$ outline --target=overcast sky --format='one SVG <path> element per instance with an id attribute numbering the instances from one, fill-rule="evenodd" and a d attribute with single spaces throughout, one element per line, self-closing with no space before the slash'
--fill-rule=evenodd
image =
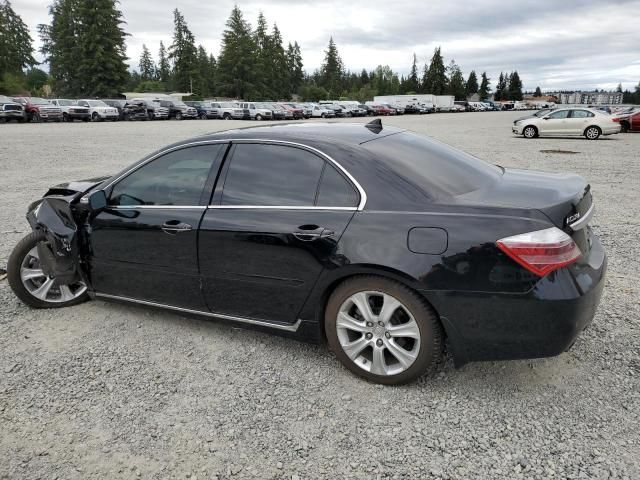
<path id="1" fill-rule="evenodd" d="M 409 0 L 225 0 L 121 0 L 120 5 L 127 23 L 124 27 L 129 34 L 127 52 L 131 66 L 136 69 L 143 42 L 156 56 L 160 40 L 169 46 L 172 33 L 172 10 L 177 7 L 184 15 L 198 42 L 217 56 L 225 23 L 235 2 L 253 26 L 260 10 L 264 13 L 270 26 L 275 20 L 286 42 L 297 40 L 301 47 L 306 71 L 311 72 L 320 66 L 329 37 L 333 36 L 346 67 L 359 72 L 363 67 L 369 70 L 386 63 L 401 74 L 407 74 L 415 51 L 421 67 L 431 56 L 435 46 L 441 45 L 446 64 L 454 58 L 467 77 L 470 70 L 487 71 L 494 87 L 500 71 L 518 70 L 526 89 L 572 89 L 615 88 L 619 82 L 631 90 L 640 80 L 640 0 L 564 0 L 538 0 L 534 2 L 510 2 L 503 0 L 479 0 L 472 2 Z M 49 0 L 13 0 L 13 7 L 31 28 L 33 37 L 39 47 L 36 24 L 49 22 L 48 9 Z"/>

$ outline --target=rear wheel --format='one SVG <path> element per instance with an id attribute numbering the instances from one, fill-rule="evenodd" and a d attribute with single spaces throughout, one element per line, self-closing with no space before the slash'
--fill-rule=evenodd
<path id="1" fill-rule="evenodd" d="M 363 276 L 350 279 L 338 286 L 329 299 L 325 313 L 325 330 L 329 346 L 344 366 L 357 375 L 378 383 L 393 385 L 407 383 L 428 372 L 437 362 L 442 354 L 442 330 L 437 316 L 430 306 L 412 290 L 397 282 L 374 276 Z"/>
<path id="2" fill-rule="evenodd" d="M 87 286 L 80 280 L 69 283 L 62 283 L 44 273 L 39 260 L 38 245 L 47 243 L 43 232 L 33 232 L 21 240 L 16 246 L 10 255 L 7 267 L 8 281 L 13 292 L 26 304 L 35 308 L 59 308 L 78 304 L 88 299 Z"/>
<path id="3" fill-rule="evenodd" d="M 526 138 L 530 139 L 534 138 L 538 136 L 538 131 L 536 127 L 532 126 L 528 126 L 523 129 L 523 136 Z"/>
<path id="4" fill-rule="evenodd" d="M 206 112 L 202 112 L 200 115 L 200 119 L 203 120 L 207 120 L 208 118 L 208 117 Z"/>
<path id="5" fill-rule="evenodd" d="M 622 133 L 626 133 L 629 132 L 630 126 L 628 122 L 624 121 L 622 122 L 621 123 L 621 131 Z"/>
<path id="6" fill-rule="evenodd" d="M 596 140 L 600 137 L 601 133 L 601 131 L 599 127 L 595 126 L 589 126 L 584 132 L 584 136 L 589 140 Z"/>
<path id="7" fill-rule="evenodd" d="M 182 120 L 183 118 L 183 117 L 181 112 L 177 112 L 175 115 L 175 119 L 178 120 Z"/>

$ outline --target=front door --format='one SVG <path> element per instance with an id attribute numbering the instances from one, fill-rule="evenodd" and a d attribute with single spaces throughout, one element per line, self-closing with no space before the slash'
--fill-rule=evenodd
<path id="1" fill-rule="evenodd" d="M 129 173 L 107 189 L 108 205 L 91 223 L 90 239 L 92 252 L 91 261 L 91 282 L 97 293 L 129 298 L 198 310 L 205 310 L 200 287 L 197 256 L 197 231 L 208 201 L 227 144 L 208 144 L 177 149 L 160 156 Z"/>
<path id="2" fill-rule="evenodd" d="M 546 116 L 540 123 L 540 133 L 548 135 L 565 135 L 570 132 L 568 123 L 568 119 L 570 110 L 565 109 L 554 112 Z"/>
<path id="3" fill-rule="evenodd" d="M 358 206 L 359 194 L 349 180 L 330 162 L 306 149 L 275 144 L 239 143 L 234 146 L 222 172 L 212 205 L 206 212 L 201 225 L 199 241 L 199 256 L 205 300 L 212 312 L 252 319 L 294 323 L 300 310 L 323 269 L 339 266 L 345 261 L 338 248 L 339 240 Z"/>

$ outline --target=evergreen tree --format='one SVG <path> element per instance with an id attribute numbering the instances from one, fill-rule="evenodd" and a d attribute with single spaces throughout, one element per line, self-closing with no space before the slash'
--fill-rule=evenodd
<path id="1" fill-rule="evenodd" d="M 276 24 L 274 24 L 269 40 L 269 57 L 272 63 L 275 73 L 272 78 L 270 87 L 274 94 L 276 100 L 281 99 L 288 99 L 290 95 L 291 90 L 290 86 L 289 71 L 281 34 Z"/>
<path id="2" fill-rule="evenodd" d="M 139 69 L 140 75 L 142 80 L 153 80 L 155 76 L 155 65 L 152 57 L 150 52 L 144 43 L 142 46 L 143 50 L 140 58 L 139 65 Z"/>
<path id="3" fill-rule="evenodd" d="M 522 83 L 520 79 L 517 71 L 515 71 L 510 74 L 509 79 L 509 84 L 508 88 L 509 92 L 509 100 L 519 101 L 523 99 L 522 87 Z"/>
<path id="4" fill-rule="evenodd" d="M 480 86 L 478 90 L 478 95 L 480 100 L 484 100 L 488 99 L 491 91 L 490 86 L 490 80 L 487 76 L 486 72 L 483 72 L 481 76 L 481 81 Z"/>
<path id="5" fill-rule="evenodd" d="M 199 71 L 197 49 L 195 45 L 195 39 L 186 22 L 183 15 L 176 8 L 174 11 L 174 25 L 173 42 L 168 51 L 168 58 L 173 64 L 173 89 L 184 92 L 192 92 L 194 86 L 202 83 L 198 77 Z"/>
<path id="6" fill-rule="evenodd" d="M 50 9 L 52 20 L 51 25 L 40 25 L 39 30 L 43 43 L 42 51 L 46 56 L 50 66 L 50 73 L 54 80 L 54 87 L 58 93 L 73 96 L 113 96 L 119 94 L 127 84 L 129 76 L 126 64 L 125 43 L 126 34 L 121 26 L 124 22 L 121 13 L 116 7 L 116 0 L 55 0 Z"/>
<path id="7" fill-rule="evenodd" d="M 405 83 L 405 92 L 410 92 L 417 93 L 420 88 L 418 75 L 417 58 L 415 52 L 413 55 L 413 60 L 411 68 L 409 75 L 404 83 Z"/>
<path id="8" fill-rule="evenodd" d="M 170 64 L 168 59 L 166 50 L 164 45 L 161 40 L 159 50 L 158 63 L 156 75 L 156 79 L 166 85 L 170 82 L 171 70 Z"/>
<path id="9" fill-rule="evenodd" d="M 321 84 L 328 91 L 331 96 L 336 96 L 341 90 L 341 82 L 344 69 L 342 61 L 332 37 L 330 39 L 327 50 L 325 52 L 325 58 L 320 70 Z"/>
<path id="10" fill-rule="evenodd" d="M 635 88 L 635 96 L 634 103 L 639 104 L 640 104 L 640 80 Z"/>
<path id="11" fill-rule="evenodd" d="M 256 80 L 258 73 L 256 66 L 256 47 L 249 23 L 245 21 L 242 13 L 239 8 L 235 5 L 226 24 L 227 28 L 224 30 L 220 56 L 218 60 L 218 69 L 219 87 L 222 94 L 238 98 L 249 99 L 256 95 Z"/>
<path id="12" fill-rule="evenodd" d="M 466 93 L 467 97 L 476 93 L 478 93 L 478 87 L 479 89 L 477 76 L 475 70 L 472 70 L 469 75 L 468 79 L 466 83 Z"/>
<path id="13" fill-rule="evenodd" d="M 507 76 L 501 71 L 496 88 L 495 99 L 498 100 L 508 100 L 509 98 L 507 82 Z"/>
<path id="14" fill-rule="evenodd" d="M 32 40 L 27 26 L 19 15 L 16 14 L 8 0 L 0 0 L 0 80 L 6 73 L 15 74 L 21 74 L 25 68 L 33 66 L 37 63 L 32 54 L 33 53 Z"/>
<path id="15" fill-rule="evenodd" d="M 437 47 L 432 58 L 428 68 L 425 67 L 425 72 L 423 83 L 423 92 L 435 95 L 441 95 L 445 94 L 447 87 L 447 81 L 446 72 L 440 47 Z"/>
<path id="16" fill-rule="evenodd" d="M 267 22 L 262 12 L 260 12 L 257 21 L 256 28 L 253 34 L 253 38 L 256 49 L 255 53 L 256 69 L 261 74 L 256 77 L 255 86 L 257 97 L 265 99 L 275 99 L 276 94 L 273 90 L 274 81 L 277 74 L 273 60 L 270 56 L 271 54 L 271 48 Z"/>
<path id="17" fill-rule="evenodd" d="M 623 91 L 621 83 L 619 83 L 616 90 L 617 93 L 623 93 Z"/>
<path id="18" fill-rule="evenodd" d="M 539 86 L 537 86 L 534 95 L 536 97 L 540 97 L 542 96 L 542 92 Z"/>
<path id="19" fill-rule="evenodd" d="M 464 78 L 461 70 L 454 60 L 452 60 L 447 68 L 448 78 L 447 91 L 449 95 L 453 95 L 455 98 L 455 100 L 464 100 L 466 97 L 466 88 Z"/>
<path id="20" fill-rule="evenodd" d="M 289 73 L 289 77 L 291 89 L 291 92 L 297 92 L 304 80 L 303 62 L 300 48 L 297 42 L 293 44 L 289 43 L 286 54 Z"/>

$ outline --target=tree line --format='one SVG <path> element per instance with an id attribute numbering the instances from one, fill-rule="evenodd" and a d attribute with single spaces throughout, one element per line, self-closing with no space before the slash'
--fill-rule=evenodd
<path id="1" fill-rule="evenodd" d="M 399 75 L 387 65 L 380 65 L 373 70 L 351 71 L 345 67 L 333 38 L 329 39 L 321 66 L 310 74 L 304 71 L 300 45 L 295 41 L 285 46 L 277 24 L 270 26 L 261 12 L 254 27 L 245 19 L 241 10 L 235 5 L 226 23 L 218 57 L 198 44 L 183 15 L 177 8 L 173 12 L 173 33 L 170 43 L 152 46 L 157 53 L 155 57 L 147 45 L 143 46 L 137 69 L 130 71 L 127 65 L 125 21 L 116 0 L 54 0 L 49 7 L 50 23 L 37 26 L 42 43 L 41 51 L 49 68 L 48 73 L 36 67 L 38 63 L 33 56 L 33 40 L 26 25 L 13 9 L 9 0 L 0 0 L 0 93 L 14 93 L 27 90 L 41 94 L 45 85 L 57 95 L 75 97 L 108 97 L 118 95 L 125 91 L 156 92 L 174 91 L 191 92 L 197 97 L 223 96 L 253 100 L 286 100 L 296 93 L 304 100 L 347 98 L 365 101 L 376 95 L 428 93 L 438 95 L 450 94 L 460 101 L 476 94 L 480 100 L 488 99 L 492 93 L 491 80 L 484 71 L 478 75 L 474 69 L 465 77 L 460 66 L 453 59 L 446 64 L 440 47 L 435 48 L 432 58 L 420 67 L 415 53 L 407 76 Z M 517 71 L 500 73 L 494 94 L 495 100 L 522 100 L 522 82 Z M 624 92 L 625 103 L 640 103 L 640 82 L 634 93 Z M 535 94 L 542 94 L 538 86 Z"/>

